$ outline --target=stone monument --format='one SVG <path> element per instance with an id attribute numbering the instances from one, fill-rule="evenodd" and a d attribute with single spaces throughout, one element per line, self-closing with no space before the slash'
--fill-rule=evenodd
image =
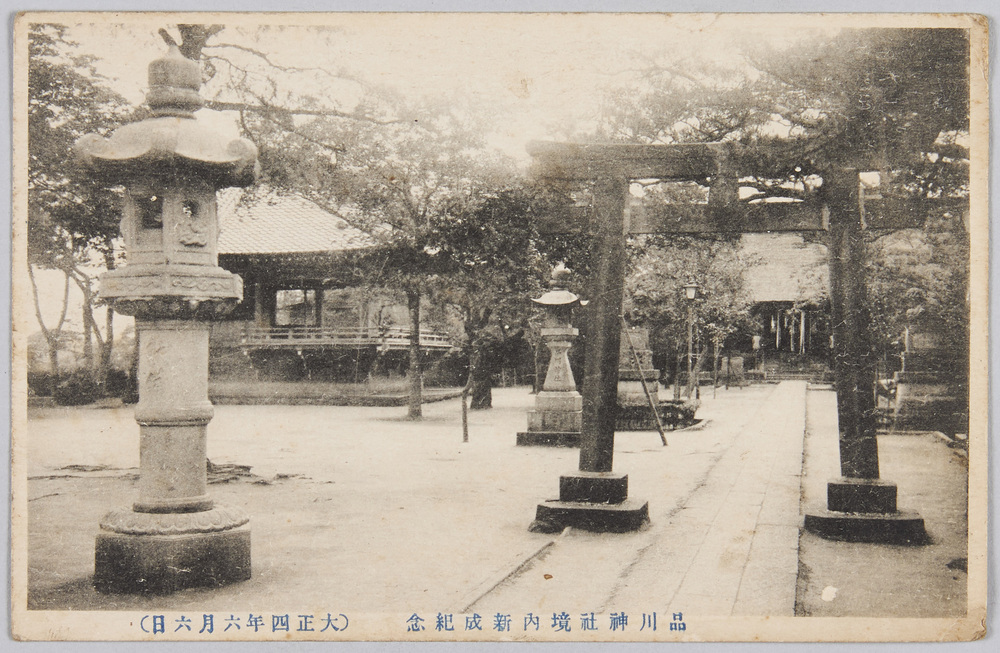
<path id="1" fill-rule="evenodd" d="M 208 397 L 208 351 L 211 320 L 242 300 L 242 279 L 217 266 L 216 190 L 254 183 L 258 171 L 256 146 L 243 139 L 228 141 L 195 119 L 194 112 L 202 106 L 200 65 L 184 57 L 172 42 L 167 55 L 150 63 L 147 100 L 152 117 L 119 128 L 108 139 L 92 134 L 80 139 L 75 150 L 83 165 L 104 184 L 125 186 L 122 227 L 128 265 L 101 275 L 100 296 L 121 313 L 134 315 L 138 335 L 139 399 L 134 416 L 140 427 L 140 475 L 138 500 L 131 507 L 113 511 L 103 518 L 96 541 L 94 585 L 101 592 L 167 592 L 249 579 L 251 572 L 249 517 L 239 510 L 216 506 L 207 493 L 206 428 L 214 413 Z"/>
<path id="2" fill-rule="evenodd" d="M 568 355 L 570 349 L 579 332 L 571 326 L 571 316 L 573 308 L 587 304 L 565 288 L 565 280 L 569 272 L 564 269 L 556 269 L 549 283 L 550 290 L 534 301 L 546 310 L 540 336 L 551 353 L 543 387 L 536 397 L 534 410 L 528 412 L 528 431 L 517 433 L 517 446 L 537 445 L 574 447 L 579 445 L 582 422 L 582 397 L 577 390 Z"/>
<path id="3" fill-rule="evenodd" d="M 658 427 L 650 404 L 650 400 L 659 408 L 658 386 L 659 370 L 653 369 L 652 352 L 649 348 L 649 331 L 644 328 L 634 327 L 622 332 L 620 344 L 618 383 L 618 409 L 616 417 L 616 430 L 627 431 L 653 430 Z"/>

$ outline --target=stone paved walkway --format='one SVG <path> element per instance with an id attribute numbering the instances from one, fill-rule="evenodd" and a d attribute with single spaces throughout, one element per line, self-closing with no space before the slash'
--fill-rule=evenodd
<path id="1" fill-rule="evenodd" d="M 683 611 L 712 616 L 745 615 L 794 616 L 799 528 L 799 500 L 805 413 L 806 382 L 787 382 L 766 389 L 729 424 L 707 423 L 706 430 L 729 432 L 734 438 L 723 447 L 706 453 L 715 457 L 697 479 L 674 496 L 668 494 L 646 495 L 635 484 L 629 494 L 650 500 L 652 527 L 643 533 L 612 538 L 574 531 L 567 532 L 535 564 L 475 603 L 476 609 L 595 610 L 609 612 L 621 609 L 655 611 L 661 614 Z M 628 472 L 627 462 L 618 462 L 615 469 Z"/>

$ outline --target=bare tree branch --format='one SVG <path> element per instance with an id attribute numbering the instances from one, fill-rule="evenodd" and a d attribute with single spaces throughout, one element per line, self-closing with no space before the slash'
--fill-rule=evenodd
<path id="1" fill-rule="evenodd" d="M 291 116 L 306 116 L 331 117 L 366 122 L 378 125 L 386 125 L 399 124 L 405 121 L 399 119 L 389 120 L 383 120 L 367 116 L 330 109 L 316 109 L 296 108 L 292 109 L 265 104 L 251 104 L 239 102 L 229 102 L 210 100 L 204 104 L 208 108 L 219 111 L 243 111 L 264 114 L 279 114 Z"/>
<path id="2" fill-rule="evenodd" d="M 276 63 L 265 53 L 259 50 L 250 47 L 232 43 L 220 43 L 206 47 L 209 49 L 233 49 L 251 54 L 261 59 L 271 67 L 284 72 L 320 72 L 329 75 L 329 71 L 316 67 L 308 67 L 284 66 Z"/>

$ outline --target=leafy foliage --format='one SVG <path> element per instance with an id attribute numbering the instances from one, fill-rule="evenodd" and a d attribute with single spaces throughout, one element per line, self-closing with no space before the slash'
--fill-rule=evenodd
<path id="1" fill-rule="evenodd" d="M 79 137 L 88 133 L 106 134 L 128 116 L 129 108 L 123 98 L 99 82 L 101 78 L 93 68 L 91 58 L 74 53 L 75 44 L 65 38 L 65 26 L 32 24 L 29 34 L 28 106 L 29 204 L 29 256 L 32 263 L 50 268 L 65 269 L 73 267 L 84 253 L 95 251 L 105 258 L 113 255 L 112 241 L 117 237 L 119 209 L 116 193 L 75 170 L 71 164 L 71 147 Z"/>
<path id="2" fill-rule="evenodd" d="M 437 218 L 432 225 L 431 236 L 434 250 L 445 262 L 445 271 L 431 296 L 456 308 L 462 316 L 470 362 L 470 377 L 472 381 L 473 409 L 491 406 L 490 390 L 494 377 L 506 360 L 515 359 L 518 346 L 523 346 L 529 317 L 533 311 L 529 300 L 539 292 L 543 281 L 548 275 L 549 265 L 536 249 L 533 216 L 536 209 L 531 192 L 524 188 L 503 188 L 470 205 L 463 203 Z"/>
<path id="3" fill-rule="evenodd" d="M 687 349 L 687 319 L 689 303 L 682 287 L 693 280 L 699 285 L 698 299 L 694 300 L 694 322 L 696 333 L 703 334 L 709 343 L 717 338 L 721 342 L 738 330 L 752 330 L 754 326 L 750 311 L 753 302 L 743 286 L 743 269 L 754 261 L 743 261 L 736 245 L 724 239 L 700 239 L 688 237 L 653 238 L 635 258 L 626 281 L 625 316 L 630 323 L 650 325 L 653 337 L 661 343 L 670 358 Z"/>
<path id="4" fill-rule="evenodd" d="M 105 134 L 127 115 L 129 110 L 123 98 L 102 84 L 90 57 L 75 53 L 75 44 L 67 39 L 64 25 L 32 24 L 29 31 L 28 98 L 28 265 L 63 271 L 66 281 L 61 317 L 52 329 L 43 323 L 34 275 L 30 276 L 39 324 L 49 345 L 52 371 L 58 374 L 58 353 L 61 329 L 65 321 L 69 281 L 73 281 L 84 295 L 83 313 L 86 351 L 90 352 L 90 336 L 96 336 L 101 348 L 99 377 L 110 368 L 113 314 L 109 310 L 103 339 L 93 316 L 94 297 L 91 276 L 83 270 L 95 258 L 109 268 L 115 265 L 114 241 L 118 234 L 119 202 L 117 189 L 109 189 L 76 169 L 71 163 L 71 148 L 78 138 L 87 133 Z"/>

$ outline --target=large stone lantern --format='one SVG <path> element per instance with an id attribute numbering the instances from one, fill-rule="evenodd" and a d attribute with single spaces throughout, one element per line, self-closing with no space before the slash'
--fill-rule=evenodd
<path id="1" fill-rule="evenodd" d="M 218 222 L 216 212 L 216 191 L 223 187 L 249 185 L 255 181 L 258 167 L 256 146 L 244 139 L 227 141 L 193 117 L 202 104 L 199 94 L 201 75 L 199 64 L 182 56 L 172 43 L 167 55 L 150 63 L 147 102 L 153 116 L 118 129 L 107 139 L 91 134 L 80 139 L 75 150 L 84 167 L 106 184 L 125 186 L 122 226 L 128 265 L 102 275 L 99 293 L 120 313 L 134 315 L 139 341 L 139 400 L 134 413 L 140 428 L 140 468 L 139 497 L 132 507 L 110 512 L 101 522 L 96 544 L 94 586 L 105 592 L 161 592 L 245 580 L 251 574 L 249 517 L 240 511 L 215 505 L 206 490 L 206 428 L 214 413 L 208 397 L 208 351 L 211 320 L 231 309 L 242 297 L 242 279 L 217 266 Z"/>
<path id="2" fill-rule="evenodd" d="M 579 332 L 571 326 L 572 310 L 587 303 L 565 288 L 568 270 L 556 269 L 549 283 L 550 289 L 540 297 L 532 300 L 545 310 L 540 336 L 551 353 L 543 387 L 536 397 L 535 409 L 528 412 L 528 430 L 517 434 L 517 446 L 537 445 L 578 447 L 582 426 L 582 397 L 577 390 L 569 359 L 568 352 Z"/>

